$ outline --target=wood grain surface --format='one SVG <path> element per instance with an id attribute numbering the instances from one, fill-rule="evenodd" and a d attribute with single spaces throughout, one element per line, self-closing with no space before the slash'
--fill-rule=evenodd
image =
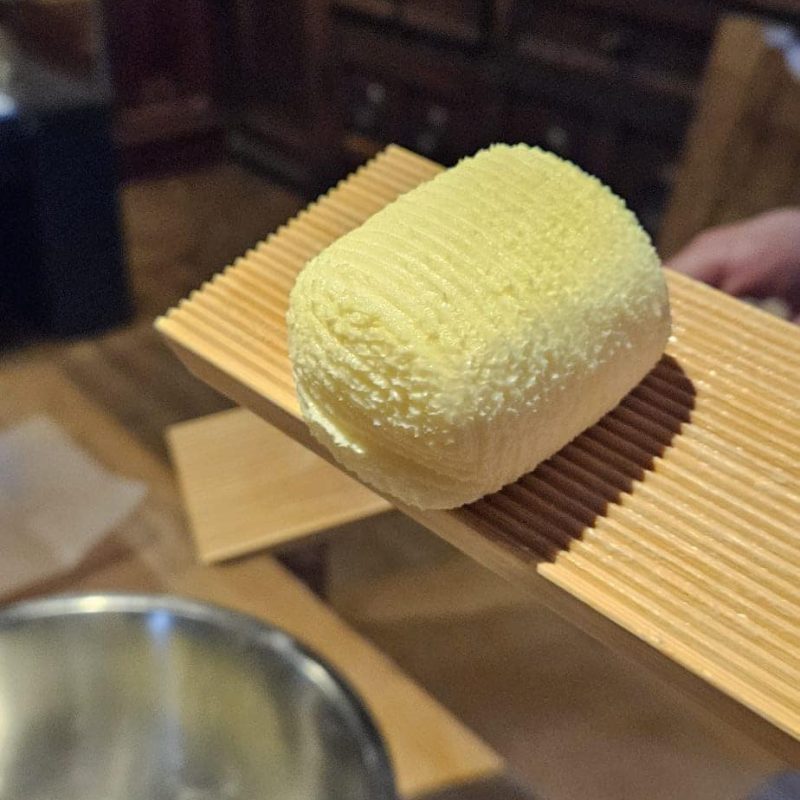
<path id="1" fill-rule="evenodd" d="M 523 587 L 594 636 L 641 661 L 792 762 L 800 763 L 800 540 L 796 523 L 800 502 L 800 332 L 793 327 L 679 275 L 668 273 L 675 332 L 663 360 L 616 410 L 535 471 L 495 495 L 446 513 L 401 509 L 484 564 Z M 438 173 L 439 165 L 392 146 L 158 321 L 157 326 L 190 371 L 327 459 L 331 457 L 313 441 L 299 414 L 286 347 L 285 313 L 292 281 L 307 259 L 405 191 Z"/>
<path id="2" fill-rule="evenodd" d="M 198 556 L 205 563 L 212 563 L 259 550 L 295 542 L 318 532 L 391 510 L 391 504 L 245 409 L 233 409 L 173 426 L 166 432 Z"/>
<path id="3" fill-rule="evenodd" d="M 319 599 L 297 578 L 275 560 L 263 554 L 225 566 L 196 565 L 174 477 L 168 467 L 104 408 L 78 387 L 60 367 L 47 358 L 0 365 L 0 428 L 17 423 L 34 414 L 46 414 L 61 426 L 71 438 L 110 471 L 147 483 L 148 494 L 138 509 L 112 531 L 76 568 L 13 595 L 0 598 L 1 603 L 52 593 L 111 591 L 183 594 L 256 616 L 292 633 L 334 665 L 359 693 L 385 737 L 402 797 L 414 797 L 454 786 L 467 786 L 503 773 L 504 762 L 494 751 Z"/>

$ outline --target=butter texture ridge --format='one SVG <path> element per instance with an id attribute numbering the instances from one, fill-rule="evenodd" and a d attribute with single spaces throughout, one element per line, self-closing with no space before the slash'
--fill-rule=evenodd
<path id="1" fill-rule="evenodd" d="M 520 478 L 610 411 L 653 367 L 664 350 L 670 330 L 668 294 L 659 259 L 646 233 L 624 203 L 599 181 L 556 155 L 524 145 L 493 145 L 402 196 L 308 262 L 292 289 L 288 315 L 289 349 L 301 411 L 313 435 L 349 470 L 384 494 L 418 508 L 449 508 L 471 502 Z"/>

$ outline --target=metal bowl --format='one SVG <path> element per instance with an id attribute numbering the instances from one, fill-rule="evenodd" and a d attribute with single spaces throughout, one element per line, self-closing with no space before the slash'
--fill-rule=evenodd
<path id="1" fill-rule="evenodd" d="M 296 800 L 379 800 L 396 797 L 389 762 L 379 735 L 360 701 L 330 667 L 284 633 L 252 618 L 215 607 L 169 597 L 105 595 L 54 597 L 17 604 L 0 610 L 0 800 Z"/>

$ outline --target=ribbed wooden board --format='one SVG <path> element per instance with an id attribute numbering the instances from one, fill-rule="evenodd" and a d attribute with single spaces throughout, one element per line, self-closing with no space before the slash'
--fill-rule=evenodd
<path id="1" fill-rule="evenodd" d="M 800 332 L 794 327 L 677 274 L 668 274 L 675 332 L 664 359 L 616 410 L 538 469 L 505 490 L 466 507 L 445 513 L 402 509 L 486 565 L 538 595 L 547 604 L 605 642 L 641 660 L 788 759 L 800 763 L 800 381 Z M 182 360 L 199 377 L 328 459 L 300 419 L 287 352 L 284 316 L 293 280 L 307 259 L 400 194 L 437 174 L 441 166 L 392 146 L 156 323 Z"/>

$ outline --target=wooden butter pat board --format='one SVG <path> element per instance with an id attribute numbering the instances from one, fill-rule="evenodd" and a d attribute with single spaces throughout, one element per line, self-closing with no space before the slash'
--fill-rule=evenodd
<path id="1" fill-rule="evenodd" d="M 212 563 L 240 556 L 253 551 L 287 544 L 322 531 L 379 514 L 392 508 L 390 503 L 246 410 L 232 409 L 169 427 L 167 435 L 172 460 L 175 466 L 197 553 L 203 563 Z"/>
<path id="2" fill-rule="evenodd" d="M 440 513 L 401 509 L 482 563 L 533 593 L 549 606 L 605 643 L 638 659 L 791 762 L 800 763 L 800 341 L 799 329 L 680 275 L 668 272 L 675 333 L 663 359 L 614 411 L 547 462 L 506 489 L 463 508 Z M 404 192 L 439 173 L 441 166 L 393 145 L 155 323 L 187 367 L 205 381 L 330 461 L 330 456 L 311 437 L 299 413 L 287 351 L 285 320 L 289 292 L 298 272 L 310 257 Z"/>

